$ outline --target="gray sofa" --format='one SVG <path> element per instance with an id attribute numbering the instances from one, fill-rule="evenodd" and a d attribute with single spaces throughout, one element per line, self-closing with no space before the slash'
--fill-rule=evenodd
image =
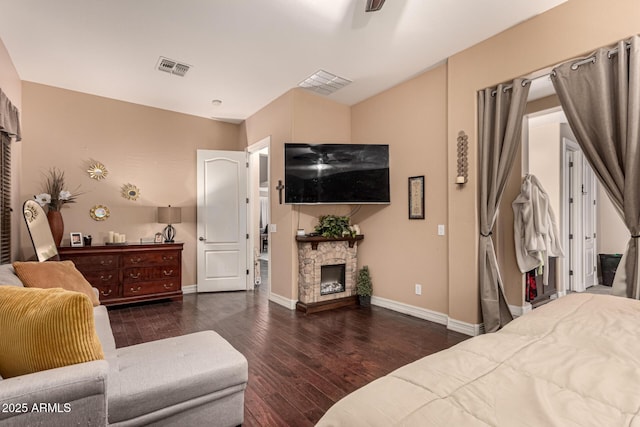
<path id="1" fill-rule="evenodd" d="M 248 366 L 245 357 L 214 331 L 207 331 L 116 349 L 106 307 L 94 307 L 95 326 L 105 354 L 105 360 L 93 361 L 0 380 L 0 426 L 80 425 L 101 426 L 179 425 L 236 426 L 243 423 L 244 393 L 248 377 Z M 22 286 L 11 265 L 0 265 L 0 284 Z"/>

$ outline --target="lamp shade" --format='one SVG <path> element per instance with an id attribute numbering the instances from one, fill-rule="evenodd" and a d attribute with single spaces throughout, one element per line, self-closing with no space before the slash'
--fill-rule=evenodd
<path id="1" fill-rule="evenodd" d="M 181 223 L 181 207 L 171 207 L 170 205 L 167 207 L 157 207 L 158 219 L 158 223 L 167 224 L 177 224 Z"/>

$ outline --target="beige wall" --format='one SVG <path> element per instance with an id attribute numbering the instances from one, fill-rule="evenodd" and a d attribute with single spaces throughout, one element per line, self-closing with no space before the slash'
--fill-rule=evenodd
<path id="1" fill-rule="evenodd" d="M 592 51 L 599 47 L 640 32 L 640 3 L 634 0 L 618 0 L 607 2 L 596 0 L 570 0 L 564 4 L 449 58 L 448 90 L 448 127 L 449 201 L 449 315 L 455 319 L 475 323 L 480 320 L 477 281 L 477 239 L 478 229 L 475 218 L 468 212 L 477 212 L 477 180 L 472 179 L 463 191 L 457 191 L 453 184 L 455 169 L 455 140 L 459 131 L 464 130 L 469 134 L 470 146 L 470 165 L 477 165 L 477 125 L 476 94 L 478 90 L 528 74 Z M 511 265 L 505 265 L 503 273 L 508 298 L 512 288 L 521 293 L 521 274 Z M 470 175 L 475 178 L 477 171 L 472 169 Z"/>
<path id="2" fill-rule="evenodd" d="M 446 144 L 447 102 L 447 66 L 443 65 L 352 107 L 352 134 L 354 143 L 390 144 L 390 166 L 391 204 L 387 206 L 365 206 L 354 216 L 354 222 L 358 222 L 366 239 L 362 243 L 358 261 L 360 265 L 368 265 L 372 275 L 375 296 L 443 313 L 448 313 L 448 275 L 447 236 L 437 236 L 437 224 L 447 224 L 447 148 Z M 426 216 L 425 220 L 408 220 L 408 177 L 425 175 L 425 196 Z M 422 296 L 415 295 L 415 284 L 422 284 Z"/>
<path id="3" fill-rule="evenodd" d="M 272 137 L 269 155 L 270 166 L 271 206 L 271 224 L 275 224 L 277 231 L 270 234 L 271 292 L 284 299 L 283 303 L 297 301 L 297 284 L 298 280 L 296 230 L 301 227 L 311 232 L 318 216 L 323 214 L 348 212 L 349 208 L 345 206 L 296 206 L 279 204 L 278 192 L 275 188 L 280 180 L 284 181 L 284 154 L 283 150 L 285 142 L 302 142 L 313 143 L 330 142 L 334 143 L 349 142 L 351 129 L 350 111 L 349 107 L 299 89 L 292 89 L 246 120 L 246 138 L 249 145 L 253 144 L 268 136 Z"/>
<path id="4" fill-rule="evenodd" d="M 127 234 L 128 241 L 139 242 L 140 238 L 153 236 L 165 226 L 156 223 L 156 207 L 169 205 L 182 207 L 182 223 L 176 225 L 177 240 L 185 243 L 183 257 L 183 285 L 194 285 L 196 280 L 196 149 L 239 150 L 239 125 L 220 122 L 32 83 L 23 82 L 23 154 L 22 199 L 27 199 L 40 192 L 44 172 L 54 166 L 65 172 L 67 186 L 72 189 L 79 185 L 84 194 L 79 197 L 77 203 L 66 205 L 62 211 L 65 224 L 65 240 L 71 230 L 93 235 L 94 241 L 103 242 L 109 230 Z M 103 163 L 109 172 L 106 179 L 99 181 L 89 178 L 86 169 L 92 159 Z M 103 222 L 94 221 L 88 214 L 94 204 L 105 204 L 111 211 L 111 217 Z M 121 197 L 121 187 L 128 182 L 140 188 L 140 197 L 134 202 Z M 23 255 L 28 257 L 33 253 L 27 239 L 23 238 Z"/>
<path id="5" fill-rule="evenodd" d="M 562 182 L 561 171 L 561 146 L 560 123 L 546 123 L 539 125 L 529 125 L 529 132 L 528 153 L 529 163 L 529 173 L 536 176 L 549 196 L 550 204 L 553 212 L 559 220 L 561 210 L 560 191 Z"/>
<path id="6" fill-rule="evenodd" d="M 290 229 L 292 221 L 292 214 L 290 206 L 278 204 L 278 192 L 275 188 L 278 184 L 278 180 L 284 181 L 283 166 L 284 156 L 283 152 L 284 142 L 291 140 L 294 96 L 293 91 L 289 91 L 275 100 L 245 121 L 246 141 L 250 146 L 268 137 L 271 138 L 269 157 L 271 174 L 270 178 L 271 196 L 270 224 L 276 224 L 276 232 L 271 226 L 270 240 L 271 292 L 286 299 L 292 299 L 292 284 L 297 278 L 297 272 L 294 273 L 291 243 Z"/>

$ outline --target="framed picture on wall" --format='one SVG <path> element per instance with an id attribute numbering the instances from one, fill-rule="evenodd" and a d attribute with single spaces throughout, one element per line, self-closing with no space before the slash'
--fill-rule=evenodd
<path id="1" fill-rule="evenodd" d="M 424 189 L 425 177 L 423 176 L 408 177 L 408 219 L 425 219 L 425 210 Z"/>
<path id="2" fill-rule="evenodd" d="M 80 247 L 84 246 L 82 237 L 82 233 L 78 232 L 71 232 L 70 235 L 70 245 L 73 247 Z"/>

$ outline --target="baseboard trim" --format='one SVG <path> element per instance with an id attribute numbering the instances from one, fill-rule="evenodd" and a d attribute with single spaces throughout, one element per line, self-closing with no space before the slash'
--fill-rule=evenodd
<path id="1" fill-rule="evenodd" d="M 561 298 L 567 295 L 567 292 L 565 291 L 560 291 L 555 294 L 551 295 L 550 299 L 556 299 Z"/>
<path id="2" fill-rule="evenodd" d="M 483 323 L 479 324 L 473 324 L 465 322 L 450 318 L 448 318 L 447 329 L 467 335 L 472 336 L 477 336 L 483 334 L 485 332 Z"/>
<path id="3" fill-rule="evenodd" d="M 398 312 L 409 315 L 443 325 L 447 325 L 448 315 L 430 310 L 395 301 L 380 297 L 372 296 L 371 299 L 371 304 L 392 310 Z"/>
<path id="4" fill-rule="evenodd" d="M 269 295 L 269 301 L 271 301 L 277 304 L 285 307 L 291 310 L 295 310 L 297 301 L 289 299 L 279 295 L 272 292 Z"/>
<path id="5" fill-rule="evenodd" d="M 524 306 L 509 305 L 509 309 L 511 313 L 514 317 L 519 317 L 533 310 L 531 303 L 524 303 Z"/>
<path id="6" fill-rule="evenodd" d="M 446 314 L 407 304 L 380 297 L 372 296 L 370 304 L 398 312 L 446 326 L 450 330 L 472 336 L 476 336 L 484 333 L 484 324 L 472 324 L 453 319 Z"/>
<path id="7" fill-rule="evenodd" d="M 188 285 L 186 286 L 182 286 L 182 290 L 183 294 L 188 294 L 197 293 L 197 285 Z"/>

